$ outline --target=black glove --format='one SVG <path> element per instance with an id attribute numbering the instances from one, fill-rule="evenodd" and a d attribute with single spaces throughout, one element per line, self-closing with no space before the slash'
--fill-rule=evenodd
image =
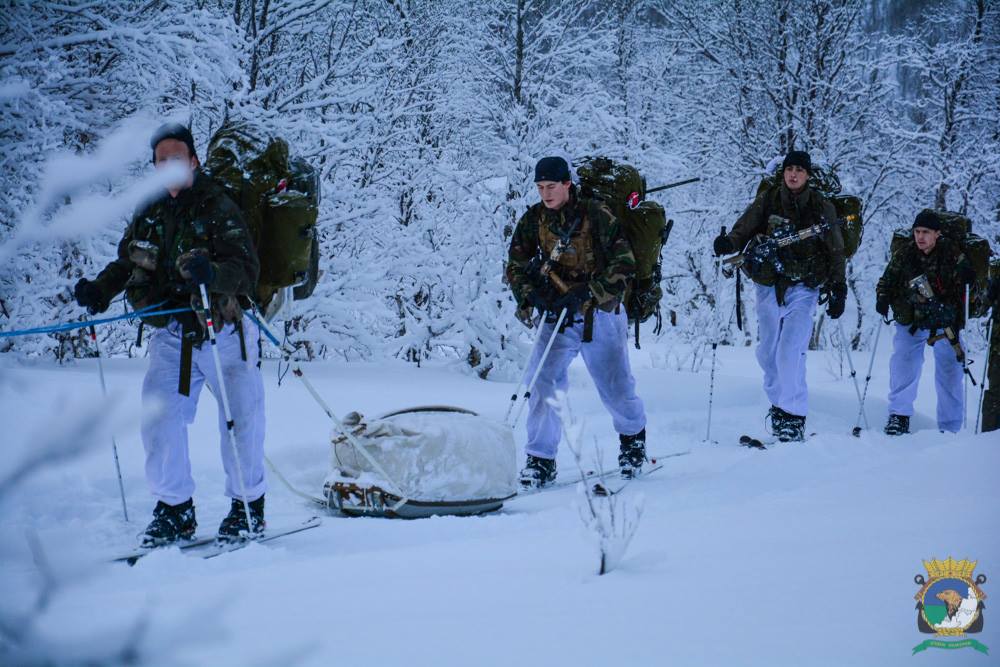
<path id="1" fill-rule="evenodd" d="M 551 302 L 541 290 L 537 288 L 534 288 L 528 294 L 526 300 L 526 307 L 530 306 L 536 308 L 542 315 L 548 311 L 551 310 L 552 306 Z"/>
<path id="2" fill-rule="evenodd" d="M 714 241 L 713 246 L 716 257 L 717 256 L 732 254 L 736 252 L 736 247 L 726 234 L 720 234 Z"/>
<path id="3" fill-rule="evenodd" d="M 571 322 L 573 318 L 582 308 L 584 304 L 593 298 L 593 296 L 588 285 L 584 284 L 572 289 L 552 303 L 551 312 L 558 314 L 564 307 L 567 312 L 565 321 Z"/>
<path id="4" fill-rule="evenodd" d="M 959 270 L 958 275 L 960 280 L 963 285 L 972 284 L 976 282 L 976 274 L 975 269 L 967 265 L 963 265 Z"/>
<path id="5" fill-rule="evenodd" d="M 887 319 L 890 305 L 888 296 L 884 294 L 877 294 L 875 310 L 878 314 Z"/>
<path id="6" fill-rule="evenodd" d="M 91 315 L 102 313 L 108 309 L 110 303 L 96 283 L 83 278 L 75 284 L 73 295 L 78 304 L 82 307 L 86 308 Z"/>
<path id="7" fill-rule="evenodd" d="M 846 303 L 847 287 L 845 283 L 833 283 L 829 288 L 829 294 L 827 308 L 827 314 L 833 319 L 838 319 L 843 315 Z"/>
<path id="8" fill-rule="evenodd" d="M 178 263 L 182 276 L 186 279 L 191 281 L 197 285 L 203 284 L 209 286 L 215 278 L 215 270 L 209 259 L 205 254 L 197 253 L 190 253 Z"/>

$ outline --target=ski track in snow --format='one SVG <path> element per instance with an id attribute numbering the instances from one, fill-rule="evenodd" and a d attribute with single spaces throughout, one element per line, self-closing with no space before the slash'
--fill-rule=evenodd
<path id="1" fill-rule="evenodd" d="M 147 556 L 134 568 L 104 562 L 133 546 L 153 507 L 144 483 L 138 426 L 117 435 L 132 523 L 122 521 L 109 443 L 72 462 L 51 466 L 19 487 L 4 502 L 0 578 L 7 608 L 26 609 L 40 582 L 23 534 L 36 530 L 55 571 L 68 581 L 39 622 L 39 630 L 53 641 L 83 639 L 147 614 L 154 626 L 192 614 L 209 628 L 180 654 L 194 664 L 282 664 L 284 655 L 302 653 L 301 664 L 320 666 L 360 659 L 379 665 L 561 665 L 565 664 L 794 665 L 987 665 L 991 659 L 971 650 L 910 652 L 929 636 L 917 632 L 913 576 L 923 572 L 922 559 L 954 557 L 976 560 L 991 599 L 1000 580 L 1000 435 L 940 435 L 935 428 L 931 359 L 925 367 L 911 436 L 892 440 L 879 432 L 885 418 L 889 345 L 876 361 L 867 411 L 872 430 L 852 438 L 857 405 L 850 377 L 833 378 L 823 353 L 809 353 L 811 441 L 756 451 L 737 446 L 740 433 L 761 435 L 766 405 L 751 348 L 720 348 L 712 434 L 718 444 L 704 444 L 708 375 L 652 368 L 650 358 L 662 358 L 666 347 L 648 343 L 631 357 L 648 415 L 648 451 L 660 454 L 690 449 L 691 455 L 666 460 L 666 468 L 638 482 L 621 497 L 645 497 L 645 511 L 637 534 L 618 570 L 598 578 L 596 550 L 578 516 L 578 492 L 572 488 L 515 499 L 491 516 L 402 521 L 325 516 L 320 528 L 204 561 L 171 550 Z M 354 409 L 370 414 L 422 404 L 453 404 L 502 419 L 513 384 L 481 381 L 442 365 L 386 364 L 309 364 L 305 370 L 340 416 Z M 101 401 L 94 360 L 63 367 L 1 359 L 0 390 L 6 449 L 2 473 L 49 420 L 59 419 L 71 397 Z M 329 422 L 291 374 L 277 387 L 275 362 L 266 363 L 267 453 L 295 485 L 319 496 L 329 465 Z M 199 527 L 212 532 L 226 511 L 214 400 L 203 395 L 190 440 Z M 615 462 L 617 439 L 579 358 L 571 368 L 570 404 L 586 421 L 587 446 L 600 440 L 606 465 Z M 144 359 L 105 362 L 111 391 L 137 414 Z M 270 478 L 268 521 L 298 522 L 316 511 Z M 1000 622 L 988 598 L 981 643 L 1000 652 Z M 564 442 L 559 461 L 561 476 L 577 472 Z M 523 421 L 515 435 L 519 448 L 525 440 Z"/>

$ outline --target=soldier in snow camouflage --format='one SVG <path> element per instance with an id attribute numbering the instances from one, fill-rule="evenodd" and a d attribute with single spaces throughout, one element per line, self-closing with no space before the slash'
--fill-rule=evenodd
<path id="1" fill-rule="evenodd" d="M 893 254 L 877 286 L 876 311 L 885 318 L 891 306 L 896 325 L 890 369 L 889 415 L 885 430 L 890 436 L 908 433 L 923 362 L 925 344 L 934 349 L 938 428 L 942 431 L 956 432 L 961 428 L 964 413 L 963 366 L 952 343 L 960 345 L 960 330 L 964 325 L 965 286 L 975 281 L 975 270 L 959 245 L 941 234 L 941 222 L 931 210 L 920 212 L 913 223 L 912 240 Z M 955 341 L 949 341 L 949 332 Z"/>
<path id="2" fill-rule="evenodd" d="M 765 272 L 750 276 L 755 281 L 759 339 L 755 355 L 764 373 L 764 390 L 771 404 L 768 414 L 773 432 L 781 441 L 800 441 L 804 439 L 808 399 L 805 358 L 821 287 L 829 294 L 827 313 L 835 320 L 843 314 L 846 298 L 844 243 L 834 206 L 808 184 L 813 171 L 810 155 L 802 151 L 790 151 L 782 162 L 782 184 L 761 193 L 737 221 L 729 234 L 722 234 L 714 240 L 715 255 L 731 254 L 740 250 L 755 234 L 769 235 L 773 233 L 773 216 L 787 220 L 798 231 L 822 222 L 830 226 L 824 233 L 791 244 L 777 251 L 783 270 L 771 267 Z"/>
<path id="3" fill-rule="evenodd" d="M 242 533 L 263 531 L 264 461 L 264 411 L 263 386 L 258 361 L 259 332 L 241 312 L 254 292 L 259 272 L 258 257 L 239 209 L 200 169 L 191 132 L 181 125 L 164 124 L 151 139 L 155 167 L 179 163 L 187 179 L 137 210 L 118 247 L 118 256 L 92 281 L 81 279 L 74 290 L 78 303 L 94 313 L 108 309 L 111 300 L 123 290 L 135 309 L 161 304 L 163 309 L 191 306 L 202 283 L 211 294 L 222 373 L 232 412 L 240 466 L 228 441 L 227 421 L 219 399 L 220 447 L 226 475 L 226 494 L 233 499 L 230 512 L 219 527 L 220 539 L 237 539 Z M 193 309 L 180 314 L 143 318 L 156 329 L 149 341 L 150 364 L 143 383 L 142 438 L 146 455 L 146 477 L 157 504 L 142 539 L 145 546 L 155 546 L 193 537 L 197 526 L 192 498 L 194 489 L 188 454 L 187 426 L 194 418 L 199 392 L 207 382 L 214 396 L 220 397 L 220 384 L 209 345 L 203 345 L 207 332 Z M 245 487 L 253 524 L 249 528 L 238 492 Z M 242 486 L 238 480 L 238 468 L 243 472 Z"/>
<path id="4" fill-rule="evenodd" d="M 549 403 L 556 391 L 568 388 L 567 366 L 580 352 L 619 434 L 620 447 L 619 463 L 625 478 L 637 473 L 645 460 L 645 414 L 642 402 L 636 394 L 627 352 L 627 317 L 622 304 L 628 279 L 635 270 L 635 258 L 617 220 L 602 203 L 580 198 L 572 181 L 567 161 L 553 156 L 539 161 L 534 176 L 542 201 L 530 208 L 519 221 L 511 239 L 506 276 L 517 302 L 519 320 L 534 327 L 533 310 L 538 310 L 539 336 L 524 376 L 530 379 L 539 365 L 547 341 L 554 340 L 529 399 L 527 462 L 520 479 L 524 486 L 542 486 L 555 479 L 555 459 L 562 430 L 559 416 Z M 565 309 L 566 315 L 562 329 L 554 330 L 559 315 Z"/>

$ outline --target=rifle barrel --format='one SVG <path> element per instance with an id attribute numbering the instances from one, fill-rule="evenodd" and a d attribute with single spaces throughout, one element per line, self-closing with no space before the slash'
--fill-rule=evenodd
<path id="1" fill-rule="evenodd" d="M 656 187 L 647 189 L 645 193 L 649 194 L 676 187 L 700 181 L 700 177 L 693 178 Z"/>

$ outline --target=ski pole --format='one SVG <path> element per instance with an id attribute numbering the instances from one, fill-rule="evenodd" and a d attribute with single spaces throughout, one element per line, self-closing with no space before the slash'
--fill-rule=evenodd
<path id="1" fill-rule="evenodd" d="M 864 389 L 861 400 L 861 404 L 855 426 L 851 433 L 856 437 L 860 437 L 861 431 L 861 424 L 863 416 L 866 422 L 867 420 L 864 411 L 864 407 L 871 378 L 873 365 L 876 354 L 883 325 L 881 319 L 876 325 L 876 333 L 865 380 Z"/>
<path id="2" fill-rule="evenodd" d="M 507 424 L 521 390 L 524 385 L 524 371 L 520 375 L 518 384 L 511 396 L 503 421 L 504 424 Z M 532 356 L 534 351 L 540 343 L 542 336 L 542 328 L 543 328 L 539 322 L 538 332 L 536 336 L 535 342 L 532 348 Z M 544 313 L 542 318 L 544 320 Z"/>
<path id="3" fill-rule="evenodd" d="M 718 329 L 721 325 L 721 321 L 719 317 L 721 273 L 722 259 L 720 255 L 716 260 L 715 273 L 715 303 L 714 303 L 716 326 L 712 344 L 712 358 L 710 376 L 709 398 L 708 405 L 708 412 L 705 441 L 710 443 L 711 439 L 711 429 L 713 404 L 714 396 L 714 384 L 719 333 Z M 721 226 L 721 235 L 726 235 L 726 225 Z"/>
<path id="4" fill-rule="evenodd" d="M 511 428 L 515 428 L 518 422 L 524 407 L 530 398 L 531 394 L 547 358 L 568 312 L 566 308 L 563 308 L 560 313 L 554 326 L 553 331 L 530 380 L 523 395 L 513 422 L 510 424 Z"/>
<path id="5" fill-rule="evenodd" d="M 963 355 L 962 365 L 963 363 L 963 421 L 962 426 L 963 430 L 967 430 L 968 414 L 968 377 L 969 377 L 967 356 Z M 964 311 L 964 315 L 963 326 L 968 327 L 969 323 L 969 310 L 970 288 L 968 282 L 965 286 Z"/>
<path id="6" fill-rule="evenodd" d="M 861 417 L 863 421 L 865 429 L 870 428 L 865 414 L 863 410 L 863 401 L 860 388 L 858 382 L 856 371 L 854 367 L 853 360 L 848 347 L 846 336 L 844 332 L 842 322 L 838 318 L 838 330 L 840 335 L 842 347 L 846 353 L 849 365 L 851 377 L 856 391 L 857 398 L 859 402 Z"/>
<path id="7" fill-rule="evenodd" d="M 113 455 L 123 512 L 125 523 L 129 522 L 127 507 L 119 458 L 117 445 L 115 437 L 113 433 L 111 437 L 112 445 Z M 101 348 L 96 333 L 96 328 L 92 325 L 89 327 L 91 339 L 96 349 L 99 374 L 102 392 L 106 401 L 108 394 L 103 366 Z"/>
<path id="8" fill-rule="evenodd" d="M 984 364 L 980 386 L 980 396 L 978 402 L 978 406 L 974 433 L 980 433 L 980 420 L 982 413 L 988 368 L 991 360 L 992 352 L 992 347 L 991 343 L 992 331 L 995 317 L 991 317 L 987 327 L 986 340 L 987 351 Z"/>
<path id="9" fill-rule="evenodd" d="M 388 482 L 393 485 L 400 496 L 400 500 L 390 508 L 394 512 L 410 501 L 409 495 L 402 486 L 392 478 L 354 435 L 333 412 L 306 376 L 300 365 L 293 357 L 295 350 L 289 343 L 282 343 L 271 327 L 254 313 L 247 313 L 271 342 L 282 352 L 285 362 L 291 366 L 291 371 L 303 384 L 312 397 L 325 413 L 339 433 L 345 437 L 359 455 L 363 458 Z"/>
<path id="10" fill-rule="evenodd" d="M 244 478 L 234 431 L 235 425 L 233 420 L 222 368 L 212 316 L 210 303 L 205 284 L 199 284 L 206 325 L 209 335 L 214 364 L 218 380 L 220 396 L 223 406 L 228 437 L 232 448 L 239 482 L 241 497 L 247 522 L 248 537 L 252 539 L 253 535 L 252 526 L 253 526 L 245 484 Z"/>

